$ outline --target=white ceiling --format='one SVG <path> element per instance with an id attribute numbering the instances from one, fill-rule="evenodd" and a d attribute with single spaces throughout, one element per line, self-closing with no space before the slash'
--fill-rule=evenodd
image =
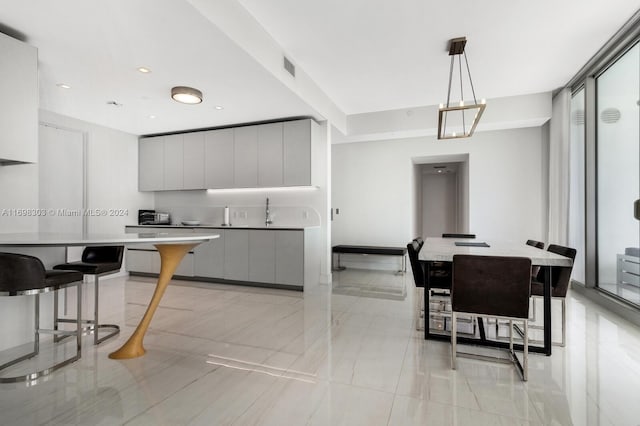
<path id="1" fill-rule="evenodd" d="M 454 36 L 468 36 L 467 52 L 478 97 L 489 98 L 549 91 L 563 85 L 640 6 L 639 0 L 580 1 L 576 0 L 495 0 L 486 3 L 475 0 L 426 1 L 422 0 L 268 0 L 238 0 L 286 52 L 345 113 L 350 114 L 438 104 L 446 96 L 449 61 L 446 42 Z M 28 43 L 39 48 L 41 108 L 136 134 L 146 134 L 307 115 L 321 118 L 320 114 L 184 0 L 112 0 L 99 2 L 82 0 L 0 0 L 0 24 L 24 34 Z M 169 98 L 170 87 L 185 84 L 202 90 L 206 101 L 199 105 L 180 105 Z M 147 76 L 136 71 L 140 65 L 154 70 Z M 63 90 L 56 83 L 68 83 L 73 89 Z M 113 100 L 124 105 L 117 108 L 106 103 Z"/>

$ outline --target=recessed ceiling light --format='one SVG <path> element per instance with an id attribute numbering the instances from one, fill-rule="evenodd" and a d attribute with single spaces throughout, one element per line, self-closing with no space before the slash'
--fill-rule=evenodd
<path id="1" fill-rule="evenodd" d="M 56 86 L 64 89 L 70 89 L 71 87 L 71 86 L 64 83 L 60 83 L 56 84 Z"/>
<path id="2" fill-rule="evenodd" d="M 154 119 L 157 117 L 154 115 L 149 115 L 149 119 Z"/>
<path id="3" fill-rule="evenodd" d="M 224 108 L 224 107 L 220 105 L 216 105 L 215 108 L 217 110 L 223 110 Z"/>
<path id="4" fill-rule="evenodd" d="M 151 73 L 151 70 L 149 68 L 143 67 L 138 67 L 137 70 L 138 71 L 141 73 Z"/>
<path id="5" fill-rule="evenodd" d="M 203 96 L 201 91 L 197 89 L 189 87 L 183 86 L 178 86 L 171 89 L 171 96 L 175 101 L 187 104 L 200 104 L 203 100 Z"/>

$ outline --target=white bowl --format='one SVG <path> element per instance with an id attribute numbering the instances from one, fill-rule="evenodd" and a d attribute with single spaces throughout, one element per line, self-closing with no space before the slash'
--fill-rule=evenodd
<path id="1" fill-rule="evenodd" d="M 187 220 L 180 222 L 183 224 L 181 225 L 190 226 L 196 226 L 200 225 L 200 221 L 196 220 Z"/>

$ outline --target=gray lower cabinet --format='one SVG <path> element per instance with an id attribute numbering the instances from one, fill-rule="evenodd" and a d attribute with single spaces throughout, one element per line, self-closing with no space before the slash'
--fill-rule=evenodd
<path id="1" fill-rule="evenodd" d="M 224 278 L 225 240 L 225 235 L 226 231 L 222 230 L 216 230 L 213 232 L 220 234 L 220 238 L 202 243 L 194 249 L 194 276 L 213 278 Z"/>
<path id="2" fill-rule="evenodd" d="M 276 275 L 275 260 L 276 256 L 275 251 L 275 236 L 277 232 L 266 230 L 249 230 L 249 281 L 265 283 L 274 283 Z"/>
<path id="3" fill-rule="evenodd" d="M 302 286 L 304 285 L 304 231 L 284 230 L 275 232 L 275 283 L 280 284 Z"/>
<path id="4" fill-rule="evenodd" d="M 128 249 L 126 262 L 127 266 L 127 271 L 132 272 L 150 273 L 157 274 L 160 272 L 160 265 L 161 265 L 159 253 L 153 250 L 148 250 Z M 194 253 L 187 253 L 173 275 L 176 275 L 190 277 L 194 276 Z"/>
<path id="5" fill-rule="evenodd" d="M 249 277 L 249 230 L 225 230 L 224 270 L 224 278 L 229 280 L 248 281 Z"/>

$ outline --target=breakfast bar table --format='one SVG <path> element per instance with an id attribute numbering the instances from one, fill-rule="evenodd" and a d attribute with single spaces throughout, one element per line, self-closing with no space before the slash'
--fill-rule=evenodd
<path id="1" fill-rule="evenodd" d="M 98 234 L 80 233 L 76 234 L 48 233 L 24 233 L 0 234 L 0 247 L 54 247 L 128 245 L 146 243 L 155 245 L 160 255 L 161 261 L 161 268 L 155 290 L 144 315 L 133 334 L 121 348 L 108 356 L 113 359 L 128 359 L 142 356 L 145 352 L 143 345 L 143 340 L 152 318 L 175 271 L 186 254 L 200 243 L 220 237 L 217 233 L 196 234 L 187 232 L 182 233 L 150 232 L 148 233 L 107 234 Z"/>
<path id="2" fill-rule="evenodd" d="M 533 266 L 540 266 L 544 272 L 544 295 L 543 308 L 544 312 L 543 337 L 543 346 L 529 345 L 529 351 L 551 355 L 551 266 L 571 267 L 572 263 L 571 259 L 563 256 L 523 244 L 516 244 L 505 242 L 477 239 L 427 238 L 419 255 L 419 260 L 425 263 L 427 281 L 429 276 L 429 266 L 431 262 L 453 262 L 453 256 L 458 254 L 486 256 L 513 256 L 530 258 Z M 434 339 L 449 340 L 451 336 L 430 332 L 428 319 L 429 299 L 428 282 L 424 291 L 425 314 L 425 339 Z M 508 343 L 486 339 L 481 328 L 481 338 L 458 338 L 458 340 L 468 343 L 499 347 L 507 347 Z"/>

